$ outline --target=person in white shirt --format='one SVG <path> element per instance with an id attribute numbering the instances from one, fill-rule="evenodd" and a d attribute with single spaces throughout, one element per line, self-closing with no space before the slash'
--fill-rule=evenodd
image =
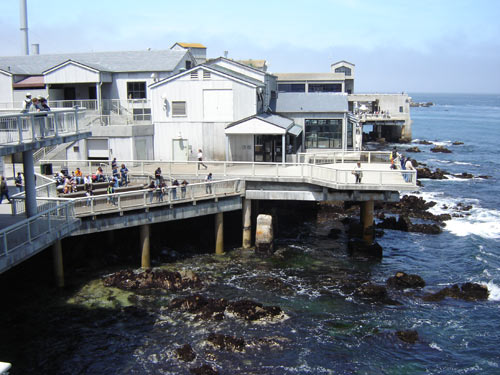
<path id="1" fill-rule="evenodd" d="M 359 162 L 357 162 L 357 164 L 353 171 L 352 172 L 353 176 L 354 174 L 356 178 L 356 184 L 357 184 L 361 183 L 362 175 L 361 163 Z"/>
<path id="2" fill-rule="evenodd" d="M 410 171 L 416 170 L 415 169 L 410 158 L 408 158 L 405 163 L 405 170 Z M 405 181 L 408 182 L 412 182 L 412 173 L 405 173 Z"/>
<path id="3" fill-rule="evenodd" d="M 198 164 L 198 168 L 199 170 L 201 165 L 202 166 L 206 169 L 209 168 L 202 162 L 203 158 L 203 154 L 201 149 L 199 149 L 198 152 L 197 157 L 199 162 Z"/>

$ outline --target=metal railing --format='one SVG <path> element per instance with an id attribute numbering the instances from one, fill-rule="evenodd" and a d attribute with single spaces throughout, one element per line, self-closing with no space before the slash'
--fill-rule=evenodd
<path id="1" fill-rule="evenodd" d="M 76 108 L 69 110 L 57 110 L 44 112 L 14 113 L 0 114 L 0 144 L 20 144 L 26 142 L 32 142 L 43 138 L 79 132 L 85 130 L 79 123 L 85 115 L 85 109 Z"/>
<path id="2" fill-rule="evenodd" d="M 390 159 L 391 151 L 315 151 L 317 152 L 297 153 L 297 161 L 300 163 L 323 164 L 350 163 L 356 162 L 367 163 L 390 163 Z"/>
<path id="3" fill-rule="evenodd" d="M 37 198 L 42 204 L 51 205 L 61 200 L 74 202 L 74 214 L 78 217 L 110 212 L 165 205 L 173 205 L 207 199 L 211 199 L 228 196 L 244 194 L 245 187 L 244 182 L 239 179 L 228 179 L 226 180 L 189 184 L 185 186 L 170 186 L 162 190 L 149 188 L 119 193 L 88 196 L 77 198 L 61 198 L 56 200 L 49 198 Z"/>
<path id="4" fill-rule="evenodd" d="M 353 158 L 349 162 L 346 155 L 341 163 L 341 159 L 332 164 L 326 162 L 316 164 L 310 163 L 272 163 L 228 161 L 202 161 L 209 167 L 208 171 L 213 172 L 213 179 L 231 178 L 229 177 L 257 180 L 276 180 L 287 181 L 300 179 L 314 181 L 336 185 L 336 188 L 352 188 L 351 184 L 355 184 L 355 176 L 351 174 L 357 161 L 356 154 L 370 162 L 362 163 L 361 169 L 365 176 L 362 180 L 362 185 L 372 185 L 378 189 L 383 188 L 387 184 L 390 188 L 399 187 L 406 189 L 416 186 L 416 171 L 390 170 L 390 153 L 358 152 L 353 152 L 349 155 Z M 160 167 L 164 176 L 182 176 L 188 178 L 204 178 L 208 172 L 203 169 L 198 169 L 199 165 L 198 161 L 182 161 L 131 160 L 118 162 L 126 164 L 130 175 L 153 175 L 156 168 Z M 96 167 L 95 161 L 87 161 L 51 160 L 52 163 L 61 165 L 73 170 L 86 164 L 90 170 L 92 165 Z M 100 163 L 105 175 L 111 175 L 110 163 Z M 412 176 L 407 183 L 405 179 L 407 175 Z"/>
<path id="5" fill-rule="evenodd" d="M 55 180 L 39 174 L 35 174 L 36 178 L 35 179 L 36 186 L 35 188 L 37 200 L 37 211 L 40 213 L 41 212 L 52 207 L 53 206 L 49 206 L 44 202 L 37 199 L 40 198 L 48 198 L 46 197 L 54 198 L 58 198 L 57 185 Z M 12 215 L 21 214 L 25 212 L 25 191 L 14 194 L 11 197 L 11 205 Z"/>
<path id="6" fill-rule="evenodd" d="M 9 258 L 15 251 L 45 235 L 62 229 L 78 220 L 74 214 L 74 202 L 66 200 L 56 199 L 52 199 L 54 203 L 51 208 L 41 212 L 34 216 L 6 228 L 0 230 L 0 262 L 2 265 L 9 264 Z"/>

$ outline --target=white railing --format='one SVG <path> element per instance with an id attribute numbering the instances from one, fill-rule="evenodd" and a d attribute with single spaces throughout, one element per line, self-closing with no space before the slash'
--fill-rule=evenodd
<path id="1" fill-rule="evenodd" d="M 41 213 L 52 206 L 47 206 L 45 202 L 38 200 L 38 198 L 45 198 L 49 197 L 53 198 L 57 198 L 58 194 L 57 189 L 57 184 L 55 180 L 39 174 L 35 174 L 35 181 L 36 185 L 35 190 L 37 199 L 37 211 Z M 13 215 L 21 214 L 25 212 L 25 191 L 14 194 L 10 197 L 12 202 L 11 207 Z"/>
<path id="2" fill-rule="evenodd" d="M 44 112 L 16 113 L 0 114 L 0 144 L 20 144 L 26 142 L 32 142 L 43 138 L 80 132 L 89 130 L 81 127 L 79 123 L 85 115 L 85 109 L 76 108 L 69 110 L 57 110 Z"/>
<path id="3" fill-rule="evenodd" d="M 48 104 L 51 109 L 60 108 L 72 108 L 76 107 L 85 108 L 89 111 L 96 111 L 98 108 L 98 101 L 94 99 L 80 99 L 78 100 L 48 100 Z"/>
<path id="4" fill-rule="evenodd" d="M 297 159 L 299 163 L 325 164 L 346 163 L 352 163 L 358 161 L 362 163 L 386 163 L 390 164 L 390 159 L 391 151 L 335 151 L 331 150 L 329 151 L 321 151 L 302 153 L 297 153 Z"/>
<path id="5" fill-rule="evenodd" d="M 95 195 L 78 198 L 61 198 L 57 200 L 49 198 L 37 198 L 43 204 L 50 205 L 57 201 L 64 200 L 74 202 L 74 208 L 76 216 L 85 216 L 119 210 L 118 211 L 147 207 L 178 204 L 206 199 L 211 199 L 226 196 L 244 194 L 245 185 L 240 179 L 230 179 L 226 180 L 189 184 L 185 186 L 169 186 L 163 192 L 158 189 L 144 189 L 119 193 Z"/>
<path id="6" fill-rule="evenodd" d="M 77 221 L 74 214 L 74 202 L 66 200 L 57 199 L 53 199 L 54 203 L 52 207 L 34 216 L 6 228 L 0 230 L 0 265 L 4 266 L 10 264 L 9 258 L 16 250 L 20 249 L 41 237 L 52 232 L 58 231 Z"/>
<path id="7" fill-rule="evenodd" d="M 226 161 L 202 161 L 209 167 L 208 171 L 204 169 L 198 169 L 198 161 L 186 161 L 180 162 L 172 161 L 138 160 L 119 161 L 119 164 L 125 163 L 129 171 L 129 175 L 153 175 L 156 168 L 160 167 L 164 176 L 180 176 L 187 178 L 204 178 L 211 171 L 214 179 L 230 178 L 231 177 L 256 180 L 260 179 L 265 180 L 288 181 L 300 179 L 314 179 L 330 184 L 337 184 L 336 188 L 345 189 L 352 189 L 355 181 L 355 177 L 352 172 L 358 159 L 354 159 L 349 163 L 344 157 L 344 163 L 340 163 L 340 159 L 336 164 L 326 165 L 318 165 L 310 163 L 273 163 Z M 408 190 L 416 185 L 416 171 L 390 170 L 390 162 L 374 162 L 373 159 L 389 157 L 389 153 L 382 154 L 372 153 L 365 156 L 370 159 L 370 163 L 362 163 L 361 168 L 365 176 L 362 180 L 362 186 L 372 185 L 380 190 L 386 185 L 391 189 L 398 187 Z M 64 166 L 73 171 L 77 167 L 89 169 L 97 167 L 96 161 L 51 160 L 56 165 Z M 105 175 L 111 175 L 110 163 L 100 163 Z M 413 176 L 407 181 L 402 177 L 407 175 Z M 346 174 L 351 173 L 351 178 L 341 178 Z M 329 178 L 318 178 L 327 173 Z"/>

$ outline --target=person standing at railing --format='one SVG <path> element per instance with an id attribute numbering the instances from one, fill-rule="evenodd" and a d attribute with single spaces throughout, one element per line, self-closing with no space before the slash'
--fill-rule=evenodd
<path id="1" fill-rule="evenodd" d="M 116 158 L 117 157 L 113 158 L 111 165 L 111 168 L 114 172 L 115 168 L 117 171 L 117 162 Z"/>
<path id="2" fill-rule="evenodd" d="M 113 183 L 109 183 L 107 189 L 107 194 L 109 195 L 107 198 L 107 204 L 117 205 L 116 204 L 116 197 L 112 195 L 115 193 Z"/>
<path id="3" fill-rule="evenodd" d="M 360 184 L 362 179 L 362 172 L 361 163 L 359 162 L 357 162 L 357 164 L 353 171 L 352 172 L 353 176 L 354 174 L 356 179 L 355 183 L 357 184 Z"/>
<path id="4" fill-rule="evenodd" d="M 49 106 L 48 107 L 47 99 L 42 97 L 40 100 L 40 111 L 45 111 L 47 112 L 51 110 Z"/>
<path id="5" fill-rule="evenodd" d="M 177 188 L 179 185 L 179 183 L 177 179 L 175 179 L 172 183 L 172 199 L 175 200 L 178 198 L 176 196 L 177 192 Z"/>
<path id="6" fill-rule="evenodd" d="M 161 172 L 162 174 L 161 169 L 159 166 L 155 171 L 155 181 L 157 186 L 159 186 L 161 182 L 162 179 Z"/>
<path id="7" fill-rule="evenodd" d="M 405 163 L 405 169 L 409 171 L 412 171 L 416 169 L 413 166 L 412 160 L 409 158 L 408 157 Z M 411 183 L 412 181 L 412 172 L 406 172 L 405 174 L 404 172 L 404 177 L 405 181 Z"/>
<path id="8" fill-rule="evenodd" d="M 201 149 L 199 149 L 198 152 L 197 156 L 198 160 L 198 171 L 200 168 L 200 166 L 203 166 L 206 170 L 208 167 L 202 162 L 203 160 L 203 154 Z"/>
<path id="9" fill-rule="evenodd" d="M 125 165 L 126 164 L 121 164 L 120 175 L 121 173 L 121 186 L 128 186 L 128 170 Z"/>
<path id="10" fill-rule="evenodd" d="M 32 104 L 32 100 L 31 93 L 27 93 L 25 98 L 24 101 L 24 106 L 22 112 L 22 113 L 26 113 L 30 111 Z"/>
<path id="11" fill-rule="evenodd" d="M 148 191 L 149 199 L 149 200 L 150 205 L 153 201 L 154 193 L 156 189 L 156 185 L 154 180 L 151 180 L 148 186 L 149 192 Z"/>
<path id="12" fill-rule="evenodd" d="M 12 203 L 10 198 L 9 195 L 8 186 L 4 176 L 2 174 L 0 181 L 0 204 L 2 203 L 4 195 L 6 197 L 9 203 Z"/>
<path id="13" fill-rule="evenodd" d="M 205 180 L 206 184 L 206 194 L 212 194 L 212 183 L 213 177 L 211 172 L 206 176 Z"/>
<path id="14" fill-rule="evenodd" d="M 90 184 L 87 190 L 85 195 L 87 196 L 86 206 L 91 206 L 92 202 L 93 191 L 92 184 Z"/>
<path id="15" fill-rule="evenodd" d="M 186 180 L 183 180 L 181 184 L 181 197 L 184 199 L 186 196 L 187 187 L 188 183 Z"/>
<path id="16" fill-rule="evenodd" d="M 20 172 L 18 172 L 16 177 L 14 181 L 15 181 L 15 185 L 18 190 L 19 193 L 23 191 L 23 182 L 22 173 Z"/>

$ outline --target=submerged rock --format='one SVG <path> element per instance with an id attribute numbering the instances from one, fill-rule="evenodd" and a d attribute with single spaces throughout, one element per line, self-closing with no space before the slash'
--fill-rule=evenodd
<path id="1" fill-rule="evenodd" d="M 196 274 L 189 272 L 182 274 L 179 272 L 174 272 L 163 270 L 147 270 L 143 271 L 123 270 L 107 276 L 103 278 L 104 285 L 110 287 L 116 287 L 127 290 L 136 289 L 153 289 L 151 288 L 163 289 L 171 291 L 183 290 L 189 288 L 199 288 L 202 286 L 202 282 Z"/>
<path id="2" fill-rule="evenodd" d="M 210 333 L 207 340 L 212 346 L 220 350 L 235 352 L 240 352 L 244 351 L 245 343 L 244 339 L 233 336 L 226 335 L 213 333 Z"/>
<path id="3" fill-rule="evenodd" d="M 429 141 L 425 140 L 421 140 L 417 142 L 419 143 L 417 144 L 428 145 L 432 145 L 433 143 Z"/>
<path id="4" fill-rule="evenodd" d="M 185 344 L 185 345 L 181 347 L 176 349 L 175 351 L 179 359 L 186 362 L 190 362 L 194 360 L 196 357 L 196 355 L 192 348 L 190 344 Z"/>
<path id="5" fill-rule="evenodd" d="M 421 153 L 420 152 L 422 151 L 416 146 L 412 146 L 414 147 L 407 148 L 406 151 L 407 152 Z"/>
<path id="6" fill-rule="evenodd" d="M 348 242 L 348 247 L 349 255 L 355 257 L 367 257 L 372 258 L 381 259 L 383 255 L 383 248 L 376 242 L 369 244 L 364 241 L 360 239 L 353 239 Z"/>
<path id="7" fill-rule="evenodd" d="M 192 295 L 187 297 L 180 297 L 173 299 L 170 303 L 169 307 L 173 309 L 180 309 L 198 315 L 199 318 L 206 320 L 210 319 L 221 320 L 224 318 L 224 312 L 228 304 L 227 300 L 223 299 L 211 299 L 198 295 Z"/>
<path id="8" fill-rule="evenodd" d="M 466 172 L 464 172 L 460 174 L 453 174 L 454 177 L 458 178 L 467 179 L 471 179 L 475 177 L 471 174 Z"/>
<path id="9" fill-rule="evenodd" d="M 406 330 L 402 331 L 396 331 L 396 336 L 401 340 L 407 343 L 412 344 L 416 343 L 419 339 L 418 332 L 415 330 Z"/>
<path id="10" fill-rule="evenodd" d="M 398 272 L 392 277 L 388 278 L 386 282 L 388 286 L 399 289 L 414 288 L 421 288 L 425 287 L 425 282 L 419 275 L 411 274 L 407 274 L 403 272 Z"/>
<path id="11" fill-rule="evenodd" d="M 451 144 L 454 145 L 462 145 L 465 143 L 460 141 L 459 141 L 455 141 Z"/>
<path id="12" fill-rule="evenodd" d="M 430 149 L 431 152 L 438 153 L 452 153 L 452 151 L 443 146 L 439 145 Z"/>
<path id="13" fill-rule="evenodd" d="M 444 175 L 448 173 L 438 168 L 434 171 L 431 171 L 429 168 L 425 167 L 423 168 L 417 168 L 417 178 L 419 179 L 423 178 L 428 179 L 436 179 L 440 180 L 442 179 L 446 179 L 448 178 Z"/>
<path id="14" fill-rule="evenodd" d="M 475 283 L 466 283 L 461 286 L 461 288 L 458 284 L 454 284 L 453 286 L 445 288 L 436 293 L 427 295 L 423 297 L 424 300 L 430 302 L 440 301 L 447 297 L 469 301 L 487 300 L 489 295 L 489 291 L 487 287 L 483 285 Z"/>
<path id="15" fill-rule="evenodd" d="M 271 319 L 279 316 L 284 314 L 281 308 L 277 306 L 264 306 L 260 303 L 249 300 L 241 300 L 237 301 L 228 303 L 227 312 L 241 319 L 249 321 L 253 321 L 265 319 Z"/>
<path id="16" fill-rule="evenodd" d="M 214 369 L 210 366 L 206 364 L 196 368 L 192 368 L 188 371 L 191 371 L 189 372 L 195 375 L 219 375 L 219 372 L 215 369 Z"/>
<path id="17" fill-rule="evenodd" d="M 440 226 L 436 224 L 413 224 L 408 216 L 404 216 L 400 215 L 397 221 L 395 217 L 390 217 L 383 219 L 383 221 L 377 224 L 377 227 L 387 229 L 398 230 L 407 232 L 411 232 L 429 234 L 438 234 L 442 232 L 442 230 Z M 443 214 L 443 218 L 446 220 L 451 219 L 451 216 L 447 214 Z"/>
<path id="18" fill-rule="evenodd" d="M 387 289 L 384 286 L 368 283 L 360 286 L 354 291 L 354 295 L 359 298 L 363 300 L 371 302 L 387 304 L 392 305 L 397 305 L 400 303 L 393 300 L 388 297 Z"/>

